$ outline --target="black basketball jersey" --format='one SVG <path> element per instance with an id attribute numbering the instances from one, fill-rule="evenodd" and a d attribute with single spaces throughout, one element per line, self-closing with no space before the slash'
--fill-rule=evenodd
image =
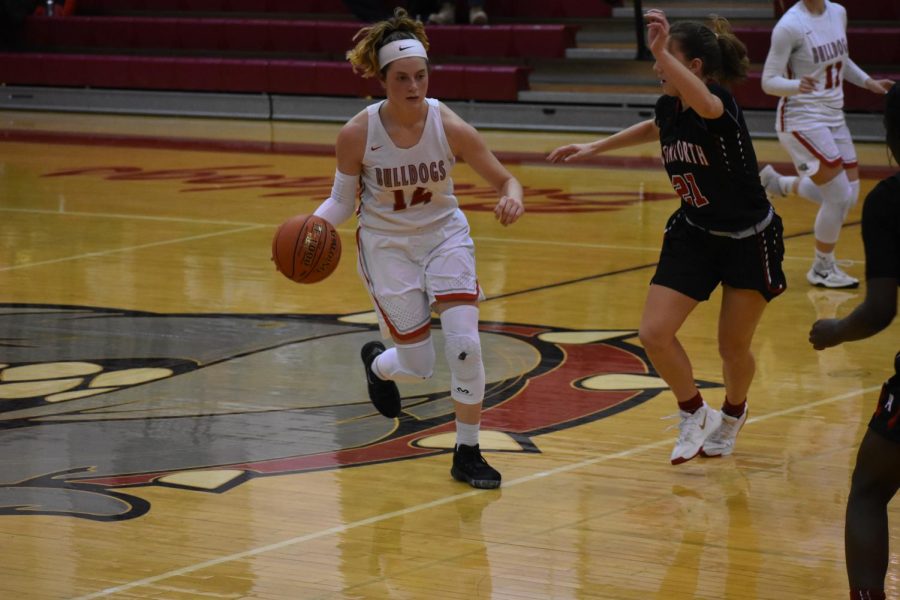
<path id="1" fill-rule="evenodd" d="M 868 195 L 864 203 L 862 221 L 862 230 L 866 260 L 866 278 L 870 279 L 883 277 L 896 278 L 900 286 L 900 172 L 878 183 Z"/>
<path id="2" fill-rule="evenodd" d="M 657 101 L 655 121 L 659 128 L 663 162 L 676 193 L 682 199 L 682 207 L 690 221 L 706 229 L 718 231 L 742 231 L 763 220 L 771 207 L 759 178 L 757 161 L 742 111 L 731 94 L 718 84 L 708 84 L 708 89 L 723 101 L 724 113 L 718 119 L 703 119 L 692 109 L 684 110 L 679 97 L 663 96 Z"/>

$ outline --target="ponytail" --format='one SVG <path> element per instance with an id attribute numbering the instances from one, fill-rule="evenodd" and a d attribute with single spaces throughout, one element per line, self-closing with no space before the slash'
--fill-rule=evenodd
<path id="1" fill-rule="evenodd" d="M 746 79 L 750 63 L 745 44 L 734 34 L 730 24 L 725 18 L 714 15 L 710 15 L 710 27 L 716 35 L 722 58 L 720 72 L 718 78 L 723 85 L 731 85 L 742 81 Z"/>
<path id="2" fill-rule="evenodd" d="M 670 38 L 677 41 L 681 50 L 689 60 L 700 59 L 703 64 L 702 72 L 705 77 L 716 80 L 723 85 L 729 86 L 746 78 L 749 66 L 746 47 L 734 34 L 728 21 L 724 18 L 712 14 L 708 25 L 693 21 L 683 21 L 674 23 L 670 29 Z"/>

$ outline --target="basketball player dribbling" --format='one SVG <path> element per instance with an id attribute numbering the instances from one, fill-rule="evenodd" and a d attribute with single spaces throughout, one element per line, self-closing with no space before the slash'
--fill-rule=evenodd
<path id="1" fill-rule="evenodd" d="M 890 558 L 887 506 L 900 487 L 900 352 L 894 356 L 894 374 L 883 386 L 876 408 L 860 446 L 852 479 L 845 520 L 845 544 L 846 564 L 852 600 L 882 600 L 886 598 L 884 586 Z M 824 319 L 816 321 L 812 327 L 809 338 L 815 349 L 820 350 L 849 341 L 867 338 L 888 327 L 897 314 L 898 287 L 900 283 L 900 171 L 882 181 L 868 194 L 863 207 L 862 230 L 866 260 L 866 300 L 843 319 Z M 896 161 L 900 161 L 900 85 L 895 85 L 888 93 L 884 120 L 887 144 Z"/>
<path id="2" fill-rule="evenodd" d="M 362 29 L 357 36 L 363 37 L 348 54 L 349 62 L 365 77 L 379 77 L 386 92 L 386 99 L 362 110 L 341 129 L 336 142 L 337 169 L 332 194 L 314 213 L 337 226 L 353 215 L 359 191 L 358 270 L 374 303 L 383 336 L 393 339 L 394 346 L 388 350 L 380 341 L 365 344 L 361 352 L 371 401 L 384 416 L 396 419 L 402 410 L 397 382 L 417 382 L 431 377 L 436 358 L 430 331 L 432 309 L 439 315 L 445 341 L 444 349 L 451 373 L 451 393 L 456 415 L 456 437 L 451 476 L 476 488 L 499 488 L 502 476 L 485 461 L 480 451 L 479 432 L 485 377 L 478 327 L 478 304 L 483 295 L 476 276 L 473 244 L 466 219 L 454 194 L 450 172 L 458 155 L 497 191 L 500 198 L 493 213 L 503 226 L 513 223 L 523 214 L 523 188 L 489 150 L 480 134 L 442 103 L 426 97 L 429 79 L 428 44 L 422 23 L 411 19 L 403 8 L 397 8 L 392 18 Z"/>
<path id="3" fill-rule="evenodd" d="M 651 10 L 646 13 L 649 46 L 656 60 L 653 68 L 660 79 L 664 95 L 656 102 L 655 119 L 641 122 L 607 138 L 587 144 L 572 144 L 555 149 L 547 158 L 552 162 L 573 161 L 618 148 L 659 140 L 664 164 L 681 204 L 668 221 L 658 266 L 650 285 L 638 333 L 656 371 L 666 381 L 678 401 L 681 419 L 678 438 L 670 456 L 672 464 L 684 463 L 698 455 L 721 456 L 732 454 L 735 440 L 748 415 L 746 397 L 756 368 L 750 345 L 758 323 L 768 302 L 787 288 L 781 264 L 784 253 L 781 221 L 774 211 L 759 180 L 756 157 L 741 109 L 722 85 L 745 78 L 748 64 L 745 47 L 732 33 L 726 20 L 716 18 L 709 27 L 695 22 L 680 22 L 670 26 L 662 10 Z M 727 394 L 721 412 L 706 405 L 695 383 L 690 360 L 676 335 L 686 318 L 721 282 L 723 290 L 719 319 L 718 342 Z"/>
<path id="4" fill-rule="evenodd" d="M 893 83 L 889 80 L 873 80 L 851 60 L 848 52 L 846 9 L 828 0 L 800 0 L 784 14 L 773 29 L 771 44 L 762 75 L 762 87 L 766 93 L 780 97 L 777 110 L 776 129 L 779 140 L 790 156 L 797 171 L 797 176 L 784 176 L 767 164 L 759 174 L 770 197 L 783 197 L 792 192 L 819 205 L 814 227 L 815 239 L 815 257 L 807 276 L 808 283 L 825 288 L 856 288 L 859 281 L 839 268 L 834 252 L 846 214 L 856 203 L 860 188 L 857 156 L 843 112 L 843 80 L 879 94 L 885 94 Z"/>

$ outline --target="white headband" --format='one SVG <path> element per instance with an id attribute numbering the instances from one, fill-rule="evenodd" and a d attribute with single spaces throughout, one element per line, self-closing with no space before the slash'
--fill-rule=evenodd
<path id="1" fill-rule="evenodd" d="M 378 54 L 379 68 L 382 69 L 390 63 L 401 58 L 414 57 L 428 58 L 424 45 L 416 39 L 405 39 L 393 41 L 387 44 L 379 49 Z"/>

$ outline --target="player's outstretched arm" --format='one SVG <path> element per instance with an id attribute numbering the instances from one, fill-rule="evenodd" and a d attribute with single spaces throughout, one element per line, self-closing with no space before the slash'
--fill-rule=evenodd
<path id="1" fill-rule="evenodd" d="M 494 210 L 495 216 L 500 223 L 505 226 L 514 223 L 524 214 L 523 189 L 519 181 L 505 168 L 488 148 L 484 140 L 474 127 L 464 121 L 450 109 L 442 104 L 441 115 L 446 135 L 452 151 L 467 163 L 498 192 L 500 198 Z"/>
<path id="2" fill-rule="evenodd" d="M 878 94 L 887 94 L 896 82 L 889 79 L 876 79 L 870 78 L 865 81 L 864 87 L 871 92 Z"/>
<path id="3" fill-rule="evenodd" d="M 900 242 L 896 235 L 895 199 L 890 189 L 879 185 L 867 196 L 863 208 L 862 231 L 867 267 L 866 291 L 865 300 L 845 318 L 820 320 L 813 324 L 809 338 L 815 349 L 819 350 L 845 342 L 870 337 L 887 327 L 896 316 L 897 306 L 898 272 L 900 252 Z"/>
<path id="4" fill-rule="evenodd" d="M 576 162 L 609 151 L 659 140 L 659 131 L 652 119 L 637 123 L 609 137 L 585 144 L 569 144 L 556 148 L 548 155 L 547 160 L 552 163 L 567 162 Z"/>
<path id="5" fill-rule="evenodd" d="M 898 281 L 894 278 L 885 277 L 868 279 L 866 283 L 866 299 L 853 312 L 843 319 L 823 319 L 814 323 L 809 334 L 809 341 L 817 351 L 845 342 L 867 338 L 886 328 L 893 320 L 896 314 Z"/>
<path id="6" fill-rule="evenodd" d="M 887 94 L 890 89 L 894 85 L 894 81 L 887 79 L 873 79 L 850 58 L 845 58 L 843 68 L 844 80 L 857 86 L 880 95 Z"/>

